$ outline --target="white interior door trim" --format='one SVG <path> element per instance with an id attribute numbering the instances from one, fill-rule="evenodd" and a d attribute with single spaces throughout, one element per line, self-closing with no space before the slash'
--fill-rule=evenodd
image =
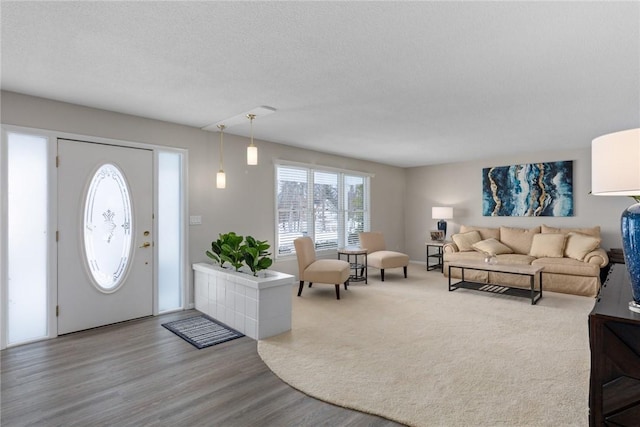
<path id="1" fill-rule="evenodd" d="M 167 151 L 182 154 L 182 184 L 181 189 L 183 196 L 181 211 L 184 219 L 182 228 L 182 248 L 184 256 L 182 268 L 182 284 L 183 308 L 187 309 L 192 296 L 189 291 L 190 265 L 188 212 L 189 200 L 189 161 L 188 150 L 174 147 L 81 134 L 0 123 L 2 131 L 2 143 L 0 149 L 0 168 L 2 175 L 6 174 L 6 152 L 5 141 L 6 133 L 13 132 L 42 136 L 48 138 L 48 153 L 52 167 L 49 170 L 50 193 L 48 206 L 49 224 L 53 234 L 49 244 L 48 305 L 48 338 L 54 338 L 58 336 L 55 312 L 57 300 L 57 261 L 57 246 L 55 240 L 55 232 L 57 221 L 57 198 L 52 196 L 57 193 L 57 176 L 55 164 L 57 138 L 79 140 L 120 146 L 151 149 L 154 153 L 154 163 L 157 163 L 158 151 Z M 6 324 L 8 279 L 6 275 L 6 237 L 4 233 L 0 238 L 0 294 L 0 349 L 6 348 Z M 6 230 L 6 214 L 7 210 L 6 187 L 3 186 L 0 198 L 0 211 L 1 215 L 0 230 Z M 154 315 L 158 315 L 157 284 L 157 279 L 154 273 Z M 1 185 L 6 186 L 6 175 L 0 177 Z M 154 263 L 157 270 L 157 250 L 154 249 Z M 157 176 L 154 176 L 154 187 L 157 191 Z M 154 215 L 157 215 L 157 204 L 154 208 Z M 154 200 L 158 199 L 154 193 Z M 158 230 L 153 230 L 156 235 Z"/>

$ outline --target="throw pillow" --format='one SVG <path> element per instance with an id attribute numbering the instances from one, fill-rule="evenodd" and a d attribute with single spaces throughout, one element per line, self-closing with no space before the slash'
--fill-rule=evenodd
<path id="1" fill-rule="evenodd" d="M 473 226 L 461 225 L 460 229 L 460 233 L 464 233 L 472 231 L 478 231 L 482 241 L 490 238 L 495 238 L 496 240 L 500 240 L 500 228 L 486 228 Z"/>
<path id="2" fill-rule="evenodd" d="M 560 233 L 567 234 L 570 232 L 575 232 L 587 235 L 598 238 L 600 238 L 600 226 L 596 226 L 588 228 L 558 228 L 547 226 L 543 224 L 541 227 L 541 233 Z"/>
<path id="3" fill-rule="evenodd" d="M 601 239 L 575 232 L 570 232 L 568 235 L 565 250 L 565 256 L 582 261 L 588 253 L 599 247 Z"/>
<path id="4" fill-rule="evenodd" d="M 488 238 L 490 239 L 483 240 L 473 244 L 472 247 L 477 251 L 490 255 L 509 254 L 513 253 L 513 250 L 509 247 L 503 244 L 499 241 L 493 238 Z"/>
<path id="5" fill-rule="evenodd" d="M 457 246 L 460 252 L 470 251 L 474 250 L 473 249 L 472 245 L 482 240 L 478 231 L 472 231 L 464 233 L 460 233 L 452 235 L 452 239 Z"/>
<path id="6" fill-rule="evenodd" d="M 567 238 L 567 234 L 555 233 L 550 233 L 546 234 L 534 234 L 529 255 L 539 258 L 563 258 L 564 256 L 565 243 Z"/>
<path id="7" fill-rule="evenodd" d="M 540 227 L 537 227 L 529 229 L 505 227 L 500 227 L 500 241 L 506 245 L 513 249 L 514 253 L 521 254 L 529 254 L 531 247 L 533 236 L 540 233 Z"/>

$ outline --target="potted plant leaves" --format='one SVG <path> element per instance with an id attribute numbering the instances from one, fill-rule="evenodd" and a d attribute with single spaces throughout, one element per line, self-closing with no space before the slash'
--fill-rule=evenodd
<path id="1" fill-rule="evenodd" d="M 252 272 L 254 276 L 257 276 L 258 272 L 269 268 L 273 262 L 268 251 L 270 247 L 267 241 L 261 241 L 257 240 L 251 236 L 244 237 L 236 234 L 235 231 L 223 234 L 219 234 L 219 238 L 211 243 L 211 250 L 206 251 L 206 255 L 217 263 L 222 267 L 227 263 L 234 267 L 239 272 L 244 263 Z"/>
<path id="2" fill-rule="evenodd" d="M 245 240 L 246 242 L 244 246 L 244 261 L 256 277 L 259 271 L 267 269 L 272 265 L 272 259 L 268 256 L 271 254 L 267 251 L 271 246 L 265 241 L 261 241 L 257 240 L 251 236 L 247 236 Z"/>

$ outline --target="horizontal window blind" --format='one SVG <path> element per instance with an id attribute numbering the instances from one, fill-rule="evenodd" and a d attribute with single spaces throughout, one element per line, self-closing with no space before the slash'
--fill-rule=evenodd
<path id="1" fill-rule="evenodd" d="M 369 230 L 369 175 L 348 174 L 348 173 L 294 165 L 276 165 L 276 230 L 276 257 L 280 256 L 295 255 L 294 239 L 303 236 L 310 236 L 314 241 L 316 250 L 334 250 L 340 247 L 359 245 L 358 232 Z"/>
<path id="2" fill-rule="evenodd" d="M 311 222 L 309 219 L 309 188 L 308 171 L 303 169 L 288 167 L 277 167 L 277 190 L 276 194 L 277 220 L 277 255 L 283 255 L 295 253 L 293 242 L 297 237 L 308 235 L 308 227 Z"/>

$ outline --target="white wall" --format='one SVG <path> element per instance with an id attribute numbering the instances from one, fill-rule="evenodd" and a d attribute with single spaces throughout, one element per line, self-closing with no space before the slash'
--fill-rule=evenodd
<path id="1" fill-rule="evenodd" d="M 196 128 L 101 110 L 8 92 L 1 92 L 1 120 L 3 124 L 29 127 L 136 142 L 189 149 L 189 215 L 202 215 L 202 225 L 191 226 L 189 235 L 190 263 L 209 261 L 204 253 L 219 233 L 231 231 L 269 241 L 273 246 L 275 237 L 274 174 L 273 160 L 279 159 L 372 173 L 371 186 L 372 229 L 382 231 L 385 235 L 389 247 L 401 250 L 405 247 L 404 234 L 405 176 L 404 169 L 352 159 L 256 140 L 260 156 L 259 166 L 246 166 L 246 147 L 249 142 L 246 138 L 226 134 L 224 158 L 228 187 L 222 191 L 215 188 L 215 175 L 219 166 L 218 150 L 220 134 L 203 131 Z M 273 268 L 282 271 L 297 274 L 295 257 L 288 261 L 279 260 Z M 254 126 L 260 127 L 257 119 Z"/>
<path id="2" fill-rule="evenodd" d="M 603 238 L 602 246 L 606 248 L 621 247 L 620 228 L 620 215 L 625 208 L 632 204 L 633 200 L 627 197 L 607 197 L 590 195 L 591 187 L 591 154 L 589 140 L 583 150 L 562 150 L 547 152 L 535 152 L 495 159 L 431 166 L 419 167 L 407 169 L 406 241 L 407 250 L 412 260 L 425 261 L 425 241 L 429 230 L 436 229 L 436 220 L 431 219 L 431 206 L 452 206 L 454 210 L 454 218 L 448 221 L 447 237 L 458 231 L 461 224 L 491 227 L 507 226 L 514 227 L 532 227 L 544 224 L 555 227 L 588 227 L 600 224 Z M 529 163 L 573 160 L 574 198 L 574 217 L 482 217 L 482 169 L 487 167 Z"/>
<path id="3" fill-rule="evenodd" d="M 255 141 L 259 148 L 260 164 L 254 168 L 245 165 L 246 138 L 225 135 L 225 170 L 227 174 L 227 190 L 215 189 L 215 174 L 218 168 L 218 134 L 189 127 L 8 92 L 1 92 L 1 123 L 189 149 L 189 215 L 202 215 L 203 225 L 190 227 L 190 262 L 208 261 L 204 252 L 220 232 L 235 231 L 274 243 L 274 159 L 280 159 L 368 172 L 376 175 L 371 179 L 372 215 L 372 229 L 384 232 L 388 248 L 407 252 L 413 260 L 424 261 L 428 230 L 436 229 L 436 221 L 431 219 L 431 206 L 454 206 L 454 218 L 449 221 L 449 236 L 458 230 L 460 224 L 492 226 L 532 227 L 543 223 L 551 226 L 574 227 L 602 226 L 603 248 L 620 247 L 619 219 L 622 210 L 632 203 L 631 199 L 623 197 L 599 197 L 590 195 L 590 142 L 585 142 L 585 149 L 525 153 L 520 155 L 487 160 L 404 169 L 301 149 L 263 141 Z M 505 217 L 482 217 L 481 174 L 484 167 L 559 160 L 574 160 L 574 217 L 557 218 Z M 279 260 L 273 268 L 284 272 L 297 273 L 295 259 L 287 261 Z"/>

